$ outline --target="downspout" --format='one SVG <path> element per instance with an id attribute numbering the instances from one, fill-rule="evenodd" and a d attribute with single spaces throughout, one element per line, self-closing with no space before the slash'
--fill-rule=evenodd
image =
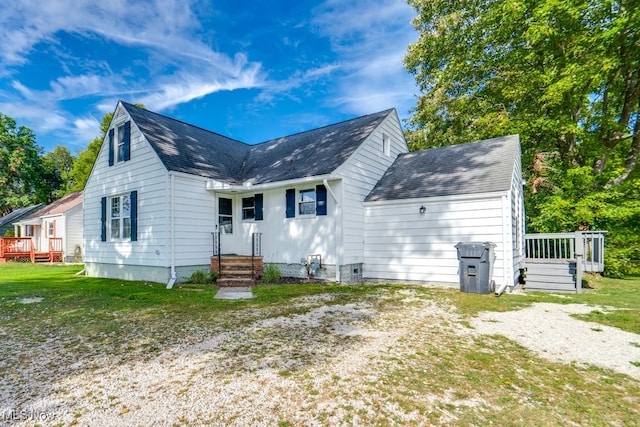
<path id="1" fill-rule="evenodd" d="M 169 212 L 170 217 L 169 220 L 170 228 L 169 232 L 170 246 L 169 248 L 171 276 L 166 288 L 171 290 L 177 279 L 176 277 L 175 264 L 175 229 L 174 186 L 174 180 L 175 176 L 172 174 L 170 174 L 169 199 L 169 203 L 170 207 Z"/>
<path id="2" fill-rule="evenodd" d="M 336 267 L 336 282 L 340 283 L 341 279 L 341 275 L 340 270 L 342 257 L 340 256 L 341 252 L 341 248 L 340 241 L 342 240 L 341 227 L 340 225 L 342 221 L 342 212 L 339 200 L 333 190 L 329 185 L 327 178 L 323 179 L 323 183 L 331 195 L 336 205 L 335 210 L 335 245 Z"/>
<path id="3" fill-rule="evenodd" d="M 502 228 L 503 264 L 503 284 L 499 289 L 495 291 L 495 296 L 498 297 L 506 290 L 511 280 L 513 280 L 511 272 L 513 267 L 508 268 L 507 261 L 507 250 L 511 251 L 511 256 L 509 258 L 513 259 L 513 247 L 508 247 L 508 233 L 509 231 L 507 226 L 512 224 L 510 220 L 507 224 L 506 219 L 511 217 L 511 215 L 506 213 L 510 211 L 510 205 L 506 195 L 501 197 L 502 211 Z"/>

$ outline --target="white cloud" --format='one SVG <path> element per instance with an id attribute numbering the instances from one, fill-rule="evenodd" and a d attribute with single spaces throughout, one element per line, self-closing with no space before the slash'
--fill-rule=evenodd
<path id="1" fill-rule="evenodd" d="M 406 54 L 408 45 L 416 40 L 418 36 L 410 22 L 416 12 L 403 0 L 386 0 L 382 1 L 360 0 L 349 2 L 338 0 L 328 0 L 315 10 L 314 24 L 319 32 L 331 40 L 332 49 L 339 56 L 342 67 L 342 76 L 338 79 L 336 93 L 331 102 L 348 112 L 358 114 L 364 114 L 391 107 L 397 107 L 399 113 L 402 117 L 413 105 L 417 90 L 414 80 L 404 69 L 402 60 Z"/>
<path id="2" fill-rule="evenodd" d="M 192 2 L 188 0 L 157 0 L 147 1 L 113 0 L 57 0 L 53 1 L 31 0 L 0 0 L 0 69 L 0 76 L 12 76 L 12 67 L 27 65 L 29 56 L 39 43 L 45 43 L 57 52 L 67 75 L 51 79 L 48 89 L 34 89 L 15 79 L 12 84 L 13 94 L 3 91 L 0 95 L 0 102 L 5 102 L 4 113 L 24 122 L 38 134 L 75 129 L 78 137 L 88 136 L 85 118 L 75 120 L 60 107 L 61 101 L 93 96 L 99 98 L 98 111 L 104 113 L 112 111 L 117 99 L 128 98 L 159 111 L 222 90 L 257 87 L 261 85 L 260 64 L 251 62 L 241 53 L 230 56 L 212 49 L 203 42 L 200 35 L 201 24 L 192 10 Z M 85 58 L 76 58 L 60 44 L 62 32 L 110 42 L 144 51 L 150 59 L 136 65 L 147 70 L 148 76 L 129 78 L 126 70 L 113 71 L 105 61 L 93 62 L 93 67 L 80 74 L 72 74 L 64 60 L 80 68 L 92 60 Z M 163 76 L 167 69 L 172 69 L 172 76 Z"/>

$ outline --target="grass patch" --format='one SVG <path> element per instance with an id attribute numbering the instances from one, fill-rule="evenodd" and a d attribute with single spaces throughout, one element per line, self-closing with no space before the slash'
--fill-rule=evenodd
<path id="1" fill-rule="evenodd" d="M 256 286 L 252 300 L 216 300 L 214 285 L 179 284 L 167 291 L 164 284 L 90 278 L 75 275 L 82 266 L 20 265 L 0 264 L 0 337 L 6 345 L 0 347 L 0 396 L 26 402 L 39 393 L 54 393 L 26 387 L 31 382 L 41 385 L 83 371 L 117 369 L 120 364 L 135 366 L 153 360 L 165 350 L 200 344 L 213 337 L 228 336 L 232 338 L 188 356 L 197 362 L 189 381 L 202 377 L 223 388 L 243 377 L 266 382 L 270 375 L 252 376 L 269 372 L 286 384 L 286 398 L 272 408 L 274 419 L 254 420 L 258 423 L 286 425 L 307 424 L 301 414 L 313 414 L 315 424 L 398 425 L 439 424 L 458 425 L 634 425 L 640 417 L 640 385 L 636 380 L 601 369 L 549 362 L 501 336 L 476 336 L 468 332 L 469 319 L 482 311 L 516 310 L 536 302 L 581 303 L 604 307 L 582 318 L 640 334 L 640 280 L 589 279 L 591 288 L 578 296 L 535 293 L 502 296 L 467 294 L 457 290 L 396 285 L 368 285 L 308 284 Z M 121 416 L 136 412 L 136 406 L 112 393 L 87 394 L 88 401 L 97 401 Z M 398 331 L 409 331 L 380 352 L 359 354 L 373 340 L 386 340 Z M 177 378 L 173 386 L 188 399 L 198 399 L 199 392 Z M 233 412 L 225 413 L 223 406 L 216 406 L 215 425 L 234 423 Z M 334 371 L 349 356 L 363 367 L 360 371 L 348 366 Z M 190 413 L 168 421 L 183 425 L 195 422 Z M 71 410 L 80 424 L 87 424 L 85 408 Z M 308 314 L 314 310 L 324 314 L 310 320 Z M 19 384 L 10 394 L 6 384 Z"/>

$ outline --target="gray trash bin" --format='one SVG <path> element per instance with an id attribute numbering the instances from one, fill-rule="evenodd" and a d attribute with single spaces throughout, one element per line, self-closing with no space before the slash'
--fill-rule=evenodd
<path id="1" fill-rule="evenodd" d="M 459 242 L 456 246 L 459 263 L 460 291 L 470 293 L 486 294 L 494 291 L 494 283 L 492 279 L 495 256 L 494 250 L 497 244 L 486 242 L 480 243 L 476 242 Z"/>

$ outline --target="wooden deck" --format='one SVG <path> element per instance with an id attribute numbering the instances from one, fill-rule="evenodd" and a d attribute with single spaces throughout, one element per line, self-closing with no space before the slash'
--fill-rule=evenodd
<path id="1" fill-rule="evenodd" d="M 578 293 L 582 291 L 582 277 L 584 272 L 604 272 L 604 231 L 590 231 L 588 232 L 537 234 L 525 234 L 526 264 L 527 268 L 525 289 L 532 290 L 560 292 L 574 292 Z"/>
<path id="2" fill-rule="evenodd" d="M 49 238 L 49 246 L 47 252 L 37 251 L 31 237 L 20 237 L 16 238 L 4 237 L 0 239 L 0 263 L 4 263 L 8 261 L 21 262 L 62 262 L 63 258 L 63 249 L 62 238 Z"/>

